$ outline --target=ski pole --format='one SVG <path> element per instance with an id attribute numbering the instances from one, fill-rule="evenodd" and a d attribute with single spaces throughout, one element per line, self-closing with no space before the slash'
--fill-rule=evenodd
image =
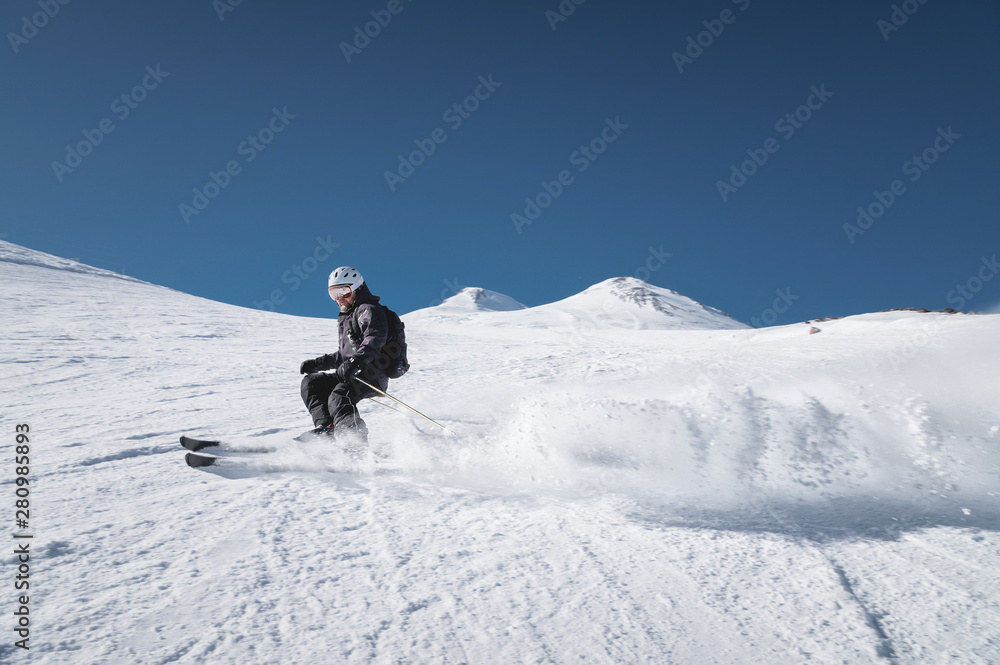
<path id="1" fill-rule="evenodd" d="M 387 409 L 391 410 L 398 413 L 403 413 L 403 411 L 387 404 L 380 402 L 372 397 L 368 399 L 372 402 Z"/>
<path id="2" fill-rule="evenodd" d="M 406 404 L 400 400 L 376 387 L 357 376 L 351 377 L 368 387 L 377 392 L 378 394 L 391 400 L 415 414 L 423 418 L 429 422 L 439 427 L 450 434 L 454 434 L 454 432 L 448 428 L 435 421 Z"/>

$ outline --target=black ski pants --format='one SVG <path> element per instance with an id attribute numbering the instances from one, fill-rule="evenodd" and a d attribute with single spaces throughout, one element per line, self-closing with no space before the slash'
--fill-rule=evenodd
<path id="1" fill-rule="evenodd" d="M 332 425 L 337 433 L 352 429 L 363 437 L 367 438 L 367 428 L 357 409 L 357 401 L 376 393 L 360 385 L 365 394 L 359 393 L 359 386 L 352 389 L 341 381 L 335 373 L 318 372 L 304 375 L 301 385 L 301 396 L 312 418 L 315 427 L 319 427 Z"/>

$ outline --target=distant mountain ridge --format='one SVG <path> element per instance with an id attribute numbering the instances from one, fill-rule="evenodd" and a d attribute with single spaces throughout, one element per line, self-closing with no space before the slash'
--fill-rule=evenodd
<path id="1" fill-rule="evenodd" d="M 410 323 L 450 323 L 475 321 L 482 324 L 503 327 L 569 329 L 609 328 L 675 330 L 685 329 L 698 330 L 743 329 L 750 327 L 734 319 L 720 310 L 704 305 L 673 290 L 655 286 L 633 277 L 617 277 L 603 281 L 563 300 L 530 308 L 511 297 L 485 288 L 467 287 L 435 306 L 404 314 L 404 320 Z M 0 240 L 0 261 L 17 264 L 145 283 L 134 278 Z"/>
<path id="2" fill-rule="evenodd" d="M 674 329 L 744 329 L 749 327 L 718 309 L 706 306 L 675 291 L 652 285 L 633 277 L 615 277 L 596 284 L 577 294 L 556 302 L 529 308 L 506 295 L 480 288 L 466 288 L 437 306 L 418 310 L 405 315 L 407 321 L 439 323 L 476 320 L 485 325 L 549 328 L 584 327 L 669 330 Z"/>

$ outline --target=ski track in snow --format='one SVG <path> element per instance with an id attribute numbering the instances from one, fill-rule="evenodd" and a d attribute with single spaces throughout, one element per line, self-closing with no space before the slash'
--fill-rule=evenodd
<path id="1" fill-rule="evenodd" d="M 758 330 L 655 330 L 655 307 L 635 311 L 636 330 L 578 326 L 588 298 L 607 298 L 601 285 L 566 301 L 573 309 L 516 309 L 496 294 L 478 298 L 512 310 L 483 313 L 463 302 L 458 319 L 441 310 L 407 317 L 413 370 L 389 390 L 456 430 L 454 438 L 371 404 L 362 408 L 376 442 L 392 452 L 387 462 L 353 461 L 327 445 L 290 441 L 310 424 L 298 396 L 298 363 L 336 347 L 334 321 L 265 314 L 207 301 L 0 242 L 4 432 L 20 421 L 32 424 L 32 511 L 31 664 L 120 663 L 664 663 L 1000 663 L 1000 428 L 997 339 L 1000 318 L 885 313 L 825 322 L 813 337 L 800 325 Z M 252 446 L 282 446 L 282 455 L 245 455 L 257 468 L 230 474 L 188 469 L 176 438 L 183 433 Z M 696 311 L 701 326 L 715 312 L 657 292 L 671 310 Z M 0 661 L 29 663 L 6 629 Z M 652 299 L 630 283 L 630 308 Z M 0 441 L 4 460 L 13 455 L 12 436 Z"/>

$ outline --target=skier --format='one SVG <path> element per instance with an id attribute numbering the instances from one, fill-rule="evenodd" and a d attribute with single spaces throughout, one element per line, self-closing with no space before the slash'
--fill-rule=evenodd
<path id="1" fill-rule="evenodd" d="M 300 373 L 304 375 L 301 385 L 301 395 L 315 426 L 313 433 L 322 436 L 331 436 L 351 449 L 362 447 L 367 443 L 367 426 L 359 414 L 356 403 L 377 393 L 355 379 L 355 375 L 384 391 L 388 385 L 388 374 L 374 362 L 379 356 L 389 334 L 387 317 L 379 303 L 380 298 L 371 293 L 361 274 L 352 267 L 344 266 L 336 269 L 329 275 L 328 288 L 330 296 L 339 306 L 340 313 L 338 318 L 339 348 L 335 353 L 304 361 L 300 367 Z M 330 374 L 324 370 L 336 370 Z"/>

